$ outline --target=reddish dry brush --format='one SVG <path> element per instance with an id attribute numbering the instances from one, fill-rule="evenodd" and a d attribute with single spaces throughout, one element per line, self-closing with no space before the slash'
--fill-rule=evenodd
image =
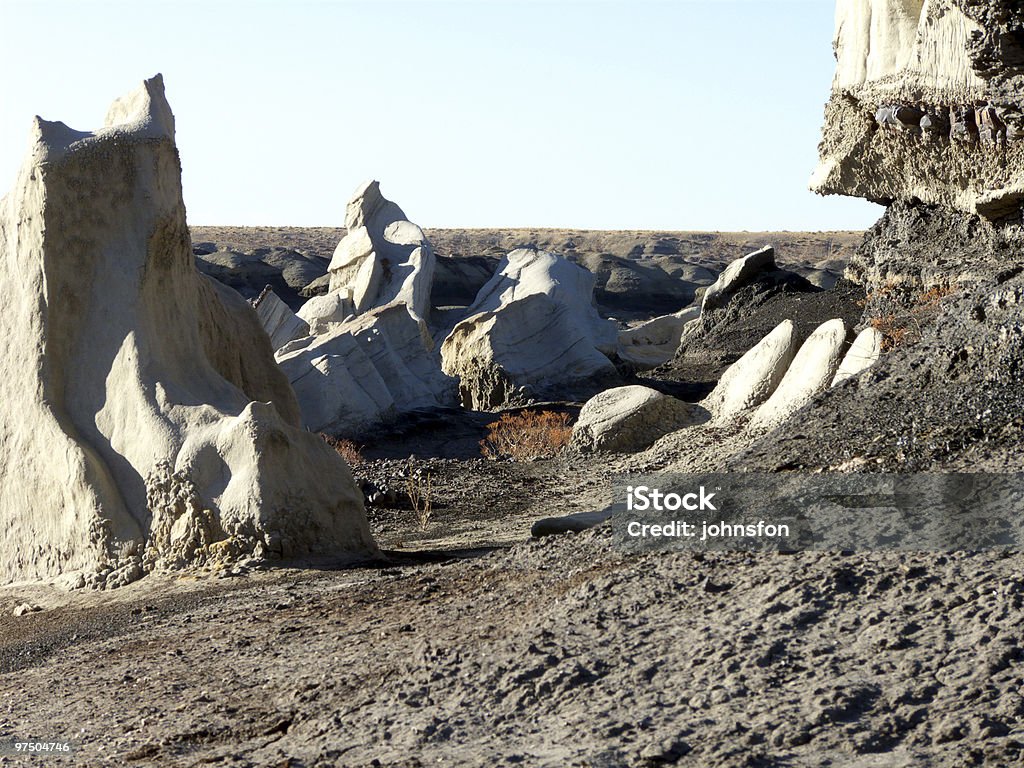
<path id="1" fill-rule="evenodd" d="M 889 283 L 866 297 L 863 304 L 876 307 L 877 314 L 868 320 L 869 325 L 879 331 L 883 335 L 882 350 L 888 352 L 906 343 L 920 340 L 924 327 L 938 315 L 943 300 L 955 292 L 951 285 L 936 285 L 926 291 L 904 298 L 900 297 L 899 286 Z"/>
<path id="2" fill-rule="evenodd" d="M 349 439 L 337 438 L 331 436 L 324 433 L 320 433 L 322 438 L 344 459 L 349 466 L 355 466 L 364 462 L 365 460 L 358 445 Z"/>
<path id="3" fill-rule="evenodd" d="M 481 451 L 484 456 L 491 459 L 510 458 L 516 461 L 526 461 L 542 458 L 552 458 L 564 449 L 571 439 L 572 429 L 568 414 L 549 411 L 522 411 L 518 413 L 507 413 L 502 415 L 499 420 L 488 425 L 489 432 L 486 438 L 480 441 Z"/>

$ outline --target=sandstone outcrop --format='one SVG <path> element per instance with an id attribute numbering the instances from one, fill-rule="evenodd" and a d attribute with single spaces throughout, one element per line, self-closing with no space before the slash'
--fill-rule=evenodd
<path id="1" fill-rule="evenodd" d="M 634 452 L 647 448 L 664 435 L 695 423 L 701 419 L 701 408 L 643 386 L 626 386 L 603 391 L 585 403 L 573 428 L 572 445 L 581 451 Z"/>
<path id="2" fill-rule="evenodd" d="M 940 205 L 996 219 L 1018 214 L 1024 197 L 1024 90 L 1022 80 L 1021 8 L 1008 0 L 838 0 L 836 14 L 835 46 L 837 66 L 820 149 L 820 162 L 810 184 L 819 193 L 855 195 L 885 204 L 900 200 Z"/>
<path id="3" fill-rule="evenodd" d="M 790 366 L 796 351 L 793 321 L 785 320 L 746 353 L 726 371 L 711 394 L 701 404 L 717 418 L 726 419 L 762 404 L 775 392 Z"/>
<path id="4" fill-rule="evenodd" d="M 749 423 L 752 429 L 768 429 L 780 424 L 830 386 L 841 360 L 846 341 L 847 330 L 844 322 L 839 318 L 823 324 L 803 343 L 778 386 L 768 399 L 758 409 Z"/>
<path id="5" fill-rule="evenodd" d="M 833 387 L 865 371 L 878 361 L 882 353 L 883 339 L 883 334 L 872 326 L 860 331 L 843 358 L 832 382 Z"/>
<path id="6" fill-rule="evenodd" d="M 441 348 L 443 371 L 460 380 L 460 397 L 465 408 L 486 409 L 521 403 L 536 397 L 563 397 L 593 394 L 594 388 L 618 378 L 609 356 L 617 351 L 618 341 L 615 325 L 599 316 L 593 304 L 594 275 L 553 253 L 519 248 L 506 256 L 494 277 L 482 288 L 475 302 L 447 336 Z"/>
<path id="7" fill-rule="evenodd" d="M 359 493 L 345 464 L 320 438 L 301 429 L 295 395 L 273 361 L 271 347 L 252 308 L 238 294 L 196 272 L 185 217 L 172 115 L 159 75 L 111 106 L 103 129 L 90 134 L 36 118 L 31 150 L 12 191 L 0 204 L 0 288 L 4 296 L 0 388 L 0 582 L 78 572 L 76 583 L 119 585 L 152 570 L 247 556 L 366 555 L 375 551 Z"/>
<path id="8" fill-rule="evenodd" d="M 396 302 L 404 302 L 415 316 L 425 320 L 429 319 L 431 292 L 435 263 L 433 251 L 421 229 L 410 221 L 396 204 L 382 196 L 378 181 L 370 181 L 359 187 L 347 205 L 345 223 L 347 234 L 338 245 L 329 267 L 331 292 L 339 292 L 352 303 L 353 312 L 357 314 Z"/>
<path id="9" fill-rule="evenodd" d="M 277 359 L 295 390 L 301 409 L 303 424 L 309 429 L 352 438 L 366 434 L 371 428 L 393 420 L 400 414 L 456 405 L 454 381 L 442 373 L 438 353 L 424 321 L 414 316 L 402 301 L 371 310 L 342 323 L 331 324 L 321 333 L 297 340 L 278 351 Z"/>
<path id="10" fill-rule="evenodd" d="M 271 346 L 275 351 L 291 341 L 310 334 L 310 326 L 293 312 L 274 292 L 268 285 L 253 303 L 262 327 L 270 338 Z"/>

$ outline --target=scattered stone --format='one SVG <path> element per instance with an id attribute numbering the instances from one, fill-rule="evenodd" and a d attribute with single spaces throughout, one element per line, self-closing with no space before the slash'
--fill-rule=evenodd
<path id="1" fill-rule="evenodd" d="M 38 612 L 43 609 L 39 606 L 25 602 L 18 605 L 14 608 L 13 613 L 14 617 L 19 617 L 27 615 L 31 613 Z"/>

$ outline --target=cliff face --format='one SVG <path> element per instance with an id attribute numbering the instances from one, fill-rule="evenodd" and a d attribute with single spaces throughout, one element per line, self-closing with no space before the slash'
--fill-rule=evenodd
<path id="1" fill-rule="evenodd" d="M 871 326 L 883 333 L 885 354 L 869 371 L 830 390 L 796 417 L 731 460 L 732 469 L 763 470 L 806 468 L 846 471 L 1019 471 L 1024 462 L 1024 279 L 1024 186 L 1024 8 L 1018 0 L 837 0 L 837 71 L 826 115 L 820 165 L 812 185 L 818 192 L 865 197 L 889 206 L 847 266 L 846 276 L 865 289 L 861 327 Z"/>
<path id="2" fill-rule="evenodd" d="M 819 164 L 810 185 L 818 193 L 858 196 L 886 205 L 899 200 L 941 205 L 997 221 L 1019 220 L 1024 194 L 1024 12 L 1015 0 L 837 0 L 834 47 L 837 63 L 831 98 L 827 104 Z"/>

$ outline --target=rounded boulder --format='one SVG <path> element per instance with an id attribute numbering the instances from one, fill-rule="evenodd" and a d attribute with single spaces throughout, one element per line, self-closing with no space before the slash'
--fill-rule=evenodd
<path id="1" fill-rule="evenodd" d="M 587 401 L 583 407 L 573 431 L 572 444 L 581 451 L 632 452 L 644 450 L 664 435 L 697 422 L 698 407 L 643 386 L 625 386 L 604 391 Z"/>

